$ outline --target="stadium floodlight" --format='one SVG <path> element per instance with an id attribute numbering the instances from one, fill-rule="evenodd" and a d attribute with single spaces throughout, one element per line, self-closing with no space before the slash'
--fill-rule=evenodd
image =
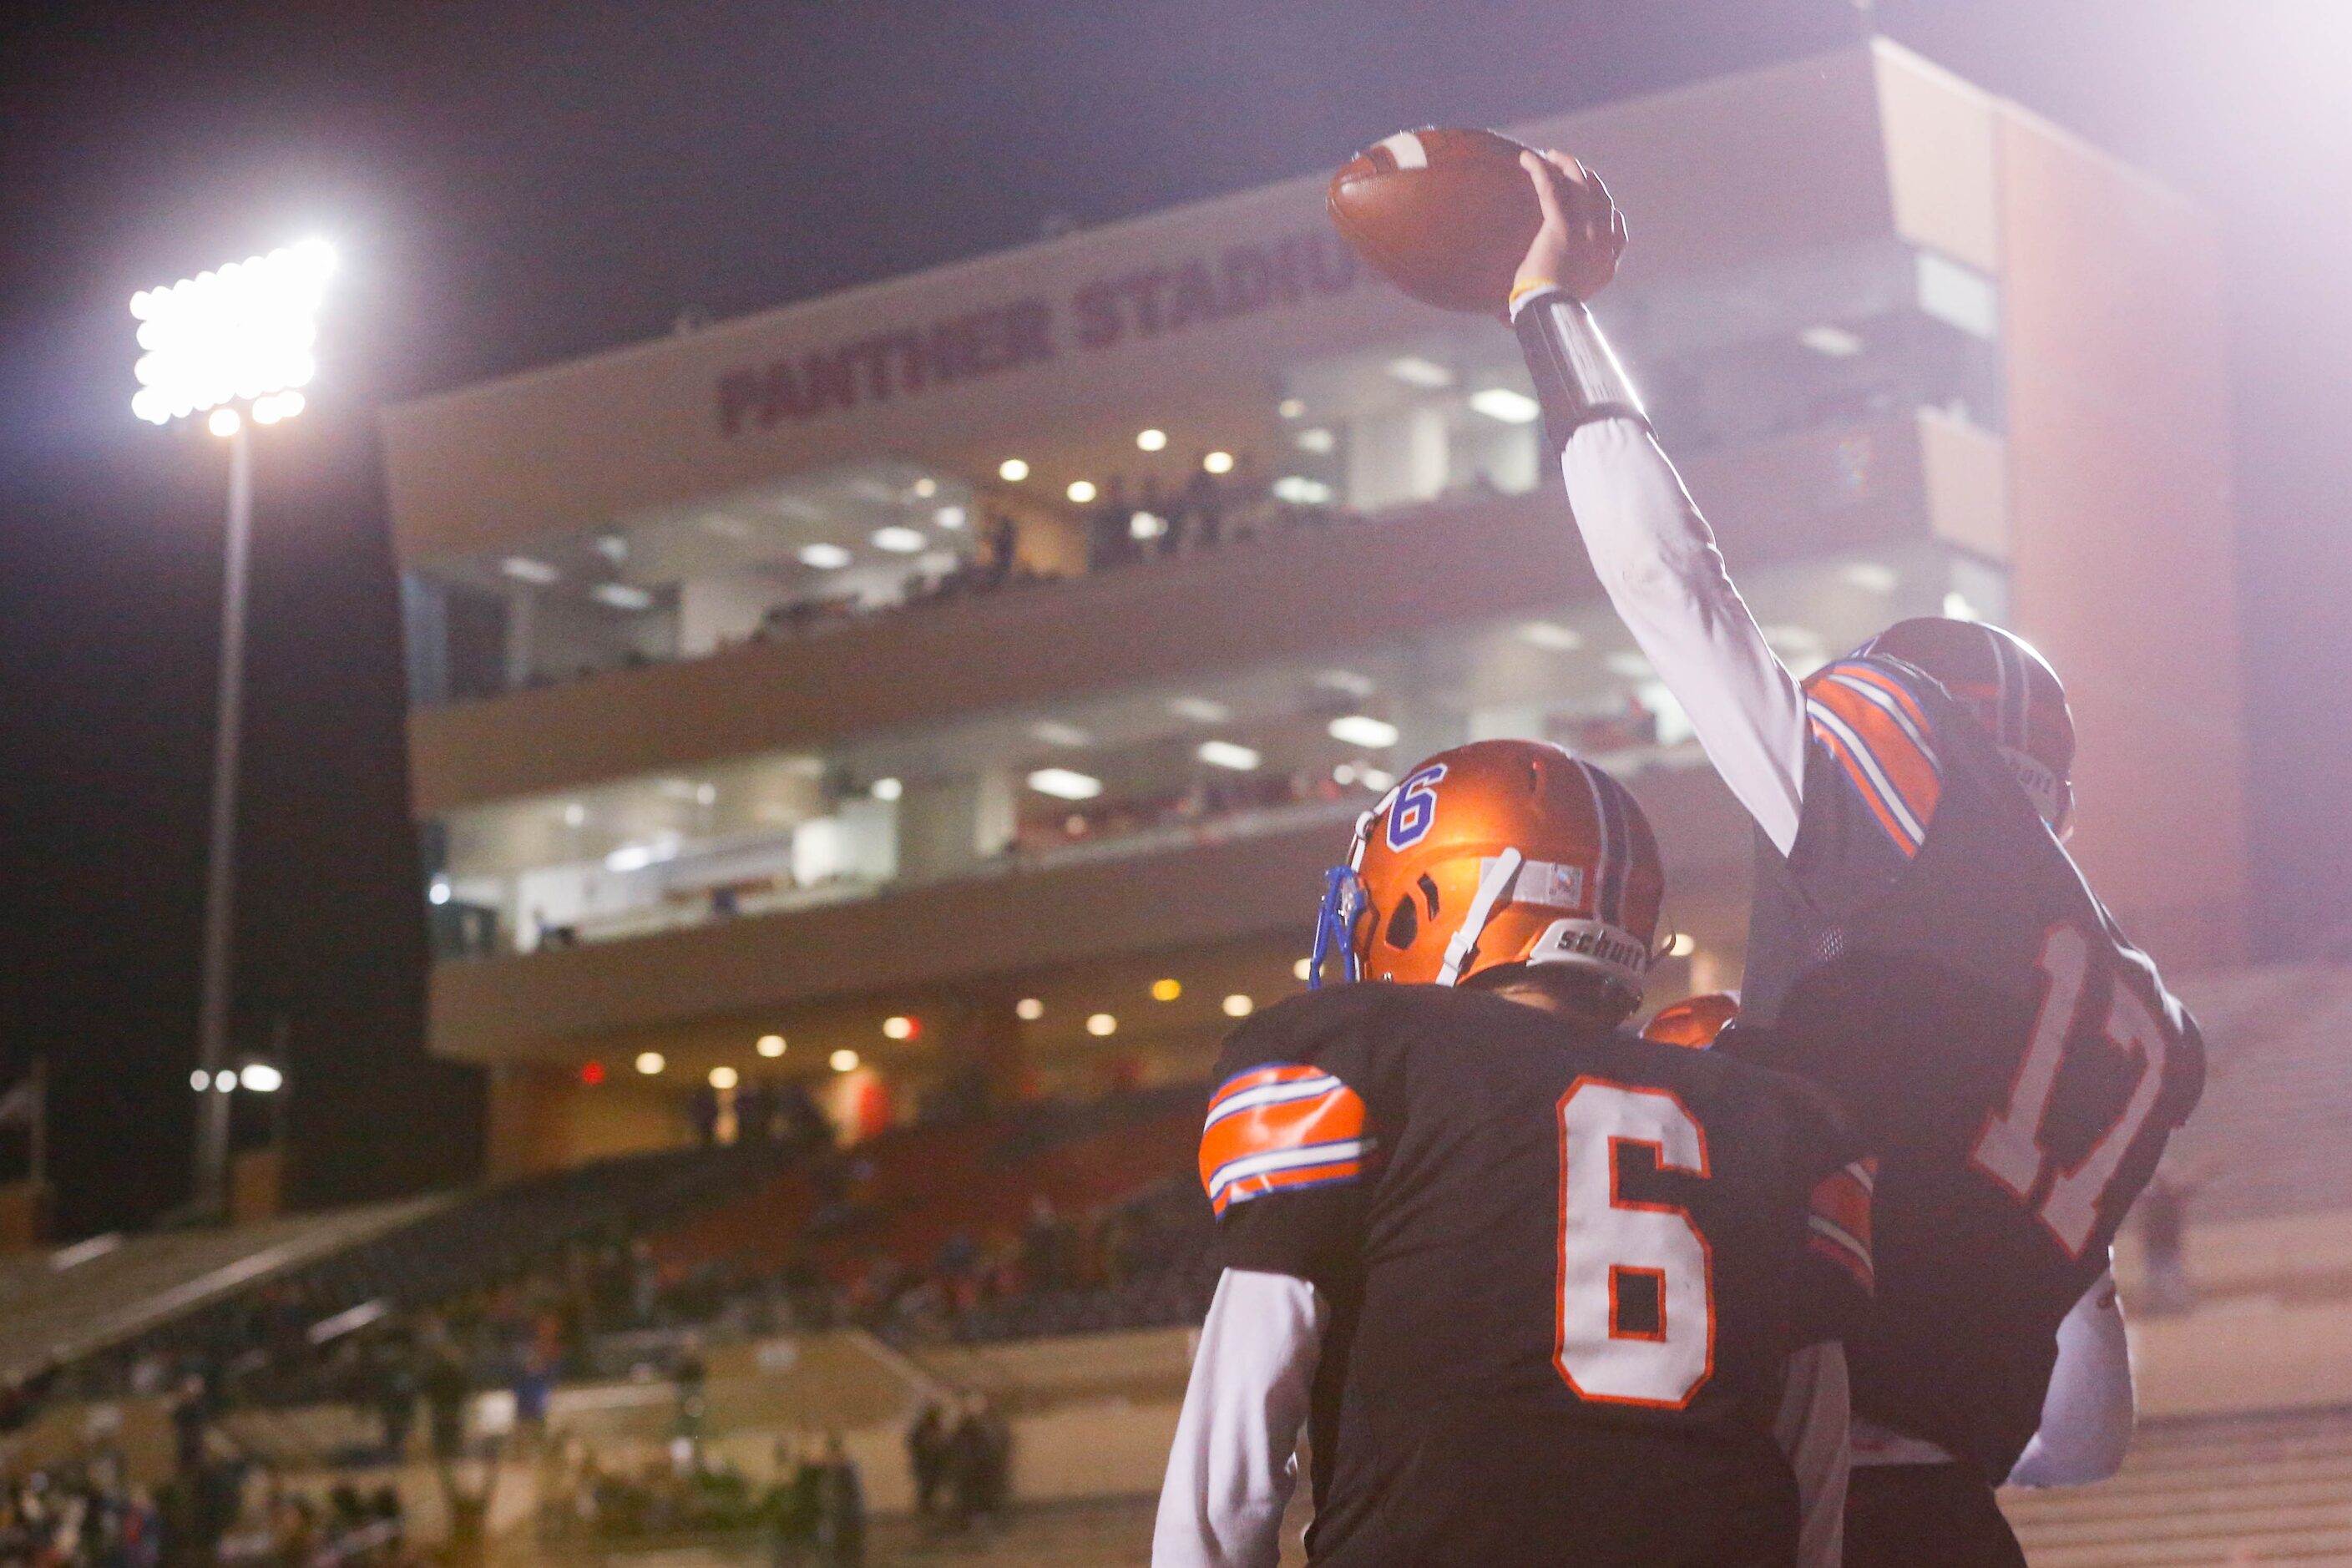
<path id="1" fill-rule="evenodd" d="M 299 392 L 315 376 L 316 315 L 337 260 L 332 247 L 315 238 L 162 288 L 139 291 L 129 303 L 143 353 L 133 367 L 140 387 L 131 401 L 136 416 L 162 426 L 175 418 L 236 404 L 250 405 L 257 423 L 269 424 L 301 410 Z"/>
<path id="2" fill-rule="evenodd" d="M 251 505 L 251 427 L 278 426 L 304 411 L 304 388 L 316 375 L 317 314 L 338 258 L 324 240 L 311 239 L 133 295 L 128 308 L 138 323 L 132 415 L 159 427 L 197 414 L 229 447 L 227 520 L 200 1005 L 197 1078 L 209 1075 L 213 1091 L 199 1108 L 194 1151 L 195 1198 L 200 1210 L 217 1218 L 226 1215 L 230 1094 L 239 1079 L 226 1064 L 233 921 L 235 829 Z"/>

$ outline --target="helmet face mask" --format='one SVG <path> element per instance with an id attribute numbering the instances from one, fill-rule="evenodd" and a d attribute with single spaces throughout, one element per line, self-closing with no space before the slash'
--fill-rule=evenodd
<path id="1" fill-rule="evenodd" d="M 1664 879 L 1654 838 L 1637 803 L 1616 781 L 1555 745 L 1494 740 L 1454 749 L 1416 767 L 1357 823 L 1348 863 L 1328 875 L 1308 982 L 1317 985 L 1336 961 L 1344 978 L 1454 985 L 1512 967 L 1577 966 L 1598 973 L 1628 1010 L 1637 1003 L 1652 952 Z"/>

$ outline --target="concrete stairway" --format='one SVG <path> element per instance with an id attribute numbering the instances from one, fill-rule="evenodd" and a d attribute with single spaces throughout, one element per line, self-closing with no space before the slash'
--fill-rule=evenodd
<path id="1" fill-rule="evenodd" d="M 2239 1564 L 2352 1565 L 2352 1409 L 2336 1408 L 2144 1424 L 2125 1468 L 2113 1481 L 2091 1488 L 2005 1495 L 2004 1503 L 2034 1568 L 2150 1568 L 2174 1564 L 2235 1568 Z"/>

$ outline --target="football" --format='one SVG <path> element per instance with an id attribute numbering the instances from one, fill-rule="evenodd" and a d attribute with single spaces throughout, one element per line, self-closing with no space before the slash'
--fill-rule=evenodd
<path id="1" fill-rule="evenodd" d="M 1362 260 L 1411 297 L 1441 309 L 1494 316 L 1506 311 L 1514 274 L 1540 225 L 1541 214 L 1529 176 L 1517 163 L 1523 145 L 1489 130 L 1425 128 L 1388 136 L 1354 157 L 1333 176 L 1327 194 L 1327 207 L 1337 228 Z"/>

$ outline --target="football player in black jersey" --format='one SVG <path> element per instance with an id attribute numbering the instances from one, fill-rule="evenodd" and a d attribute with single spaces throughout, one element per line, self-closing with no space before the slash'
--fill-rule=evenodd
<path id="1" fill-rule="evenodd" d="M 1724 1045 L 1803 1073 L 1842 1098 L 1877 1157 L 1877 1305 L 1852 1352 L 1855 1463 L 1845 1548 L 1851 1565 L 2023 1564 L 1991 1487 L 2101 1479 L 2120 1463 L 2133 1415 L 2129 1372 L 2108 1266 L 2115 1230 L 2202 1089 L 2203 1046 L 2193 1023 L 2093 895 L 2063 846 L 2074 735 L 2056 674 L 2010 633 L 1963 620 L 1907 620 L 1800 684 L 1778 660 L 1728 579 L 1711 534 L 1653 437 L 1631 384 L 1582 302 L 1612 278 L 1626 231 L 1604 188 L 1569 158 L 1523 156 L 1546 213 L 1512 295 L 1512 313 L 1582 536 L 1601 585 L 1759 828 L 1757 886 L 1743 989 L 1746 1016 Z"/>
<path id="2" fill-rule="evenodd" d="M 1154 1568 L 1273 1568 L 1302 1424 L 1309 1429 L 1316 1513 L 1307 1543 L 1313 1564 L 1483 1568 L 1531 1564 L 1833 1568 L 1846 1457 L 1844 1364 L 1835 1340 L 1867 1310 L 1870 1176 L 1829 1097 L 1803 1080 L 1720 1055 L 1645 1041 L 1615 1027 L 1639 1002 L 1664 883 L 1649 826 L 1622 786 L 1553 745 L 1490 740 L 1444 752 L 1413 770 L 1362 820 L 1327 897 L 1317 953 L 1360 983 L 1322 988 L 1250 1018 L 1227 1041 L 1208 1109 L 1199 1166 L 1218 1220 L 1223 1270 L 1200 1342 L 1157 1518 Z"/>

